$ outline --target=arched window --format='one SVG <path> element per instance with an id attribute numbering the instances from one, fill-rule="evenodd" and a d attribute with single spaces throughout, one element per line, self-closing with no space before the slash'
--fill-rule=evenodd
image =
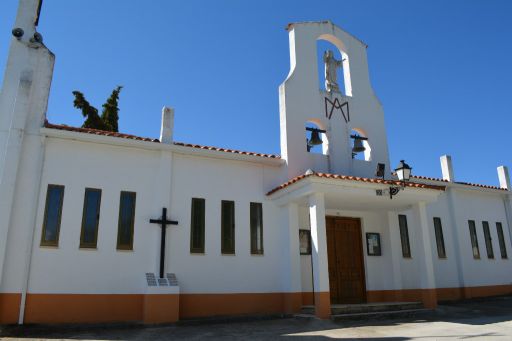
<path id="1" fill-rule="evenodd" d="M 352 148 L 352 158 L 354 159 L 366 161 L 371 161 L 371 151 L 370 140 L 364 130 L 359 128 L 352 128 L 350 136 L 350 141 Z"/>
<path id="2" fill-rule="evenodd" d="M 323 129 L 320 125 L 313 121 L 308 121 L 305 126 L 306 140 L 306 150 L 311 153 L 321 154 L 328 155 L 328 141 L 325 129 Z"/>

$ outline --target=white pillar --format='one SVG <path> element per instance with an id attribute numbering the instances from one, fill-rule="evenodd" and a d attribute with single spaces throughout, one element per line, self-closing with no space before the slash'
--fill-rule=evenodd
<path id="1" fill-rule="evenodd" d="M 509 167 L 504 166 L 500 166 L 497 168 L 500 187 L 503 188 L 504 188 L 510 191 L 511 190 L 512 190 L 509 173 L 508 168 Z"/>
<path id="2" fill-rule="evenodd" d="M 465 260 L 467 260 L 469 255 L 464 255 L 463 252 L 464 248 L 461 247 L 461 243 L 467 239 L 467 222 L 459 220 L 458 210 L 456 205 L 455 194 L 452 188 L 447 188 L 446 192 L 449 212 L 451 229 L 444 229 L 444 232 L 448 232 L 451 236 L 454 248 L 453 251 L 456 263 L 459 286 L 462 289 L 460 298 L 470 298 L 470 296 L 466 289 L 465 270 Z"/>
<path id="3" fill-rule="evenodd" d="M 432 243 L 425 202 L 420 202 L 414 206 L 414 211 L 415 211 L 418 223 L 416 226 L 418 231 L 416 232 L 417 237 L 418 257 L 417 261 L 418 267 L 418 272 L 420 276 L 420 288 L 422 289 L 423 303 L 426 308 L 435 308 L 437 305 L 437 300 L 435 275 L 433 261 Z"/>
<path id="4" fill-rule="evenodd" d="M 504 207 L 507 221 L 507 225 L 510 238 L 512 241 L 512 202 L 510 198 L 510 192 L 512 189 L 508 167 L 504 166 L 499 166 L 497 169 L 500 186 L 502 188 L 507 189 L 507 192 L 504 192 L 503 199 Z"/>
<path id="5" fill-rule="evenodd" d="M 402 281 L 401 264 L 402 255 L 401 248 L 401 242 L 399 230 L 398 213 L 394 211 L 389 211 L 388 214 L 389 234 L 390 242 L 390 249 L 392 261 L 393 277 L 393 287 L 398 293 L 403 287 Z"/>
<path id="6" fill-rule="evenodd" d="M 309 196 L 309 207 L 311 230 L 311 236 L 313 276 L 313 280 L 315 299 L 315 305 L 316 315 L 321 318 L 328 318 L 330 315 L 330 297 L 329 280 L 328 265 L 327 244 L 325 212 L 325 201 L 323 193 L 315 193 Z"/>
<path id="7" fill-rule="evenodd" d="M 162 112 L 161 124 L 160 141 L 162 143 L 168 144 L 172 144 L 174 117 L 174 109 L 169 107 L 163 107 Z"/>
<path id="8" fill-rule="evenodd" d="M 443 155 L 440 159 L 443 179 L 451 182 L 455 181 L 453 168 L 451 156 L 447 155 Z"/>
<path id="9" fill-rule="evenodd" d="M 299 215 L 298 204 L 294 203 L 289 203 L 285 208 L 285 217 L 287 221 L 284 227 L 283 257 L 284 261 L 282 275 L 283 273 L 283 283 L 285 295 L 284 304 L 284 311 L 287 313 L 295 313 L 299 311 L 302 305 L 301 265 L 300 260 L 299 231 Z"/>

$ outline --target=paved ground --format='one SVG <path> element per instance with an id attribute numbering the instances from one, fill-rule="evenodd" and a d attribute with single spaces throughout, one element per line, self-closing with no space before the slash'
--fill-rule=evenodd
<path id="1" fill-rule="evenodd" d="M 53 340 L 57 339 L 88 340 L 197 340 L 206 338 L 224 340 L 265 340 L 283 338 L 296 338 L 301 340 L 353 339 L 377 341 L 406 340 L 450 340 L 459 339 L 482 340 L 512 340 L 512 296 L 481 300 L 477 300 L 441 305 L 436 312 L 423 313 L 410 318 L 400 319 L 341 322 L 296 319 L 292 318 L 252 321 L 247 322 L 209 323 L 152 327 L 118 325 L 102 326 L 76 326 L 58 327 L 52 326 L 0 327 L 0 339 L 5 340 L 17 339 L 30 340 Z"/>

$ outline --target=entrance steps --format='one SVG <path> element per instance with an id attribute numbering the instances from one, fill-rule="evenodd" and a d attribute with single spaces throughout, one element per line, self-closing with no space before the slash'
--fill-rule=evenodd
<path id="1" fill-rule="evenodd" d="M 397 318 L 408 317 L 419 313 L 428 311 L 421 302 L 386 302 L 382 303 L 347 304 L 335 304 L 331 305 L 331 320 L 344 320 L 386 318 Z M 303 306 L 300 314 L 297 314 L 296 317 L 303 318 L 310 318 L 315 316 L 315 309 L 313 305 Z"/>

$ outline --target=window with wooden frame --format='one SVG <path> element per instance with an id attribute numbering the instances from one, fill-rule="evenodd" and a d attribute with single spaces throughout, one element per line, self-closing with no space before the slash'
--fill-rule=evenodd
<path id="1" fill-rule="evenodd" d="M 404 258 L 411 258 L 411 250 L 410 246 L 408 230 L 407 217 L 406 215 L 400 215 L 398 216 L 399 220 L 400 236 L 401 240 L 402 252 Z"/>
<path id="2" fill-rule="evenodd" d="M 469 229 L 473 255 L 474 259 L 480 259 L 480 255 L 478 241 L 478 237 L 477 237 L 475 221 L 473 220 L 468 220 Z"/>
<path id="3" fill-rule="evenodd" d="M 191 224 L 190 247 L 190 253 L 205 253 L 205 199 L 199 198 L 192 198 L 191 209 Z"/>
<path id="4" fill-rule="evenodd" d="M 120 201 L 119 212 L 118 225 L 117 248 L 119 250 L 133 250 L 134 230 L 135 209 L 136 205 L 136 192 L 122 191 L 120 194 Z"/>
<path id="5" fill-rule="evenodd" d="M 486 246 L 487 256 L 489 259 L 494 259 L 494 255 L 492 243 L 492 238 L 491 238 L 489 225 L 487 221 L 483 221 L 482 223 L 483 227 L 485 242 Z"/>
<path id="6" fill-rule="evenodd" d="M 497 222 L 496 225 L 497 233 L 499 241 L 500 250 L 501 254 L 501 258 L 504 259 L 508 258 L 507 253 L 506 245 L 504 235 L 502 226 L 501 222 Z"/>
<path id="7" fill-rule="evenodd" d="M 435 233 L 436 241 L 438 256 L 440 258 L 446 258 L 446 254 L 442 226 L 441 219 L 438 217 L 433 217 Z"/>
<path id="8" fill-rule="evenodd" d="M 97 248 L 97 243 L 98 227 L 100 214 L 101 194 L 102 193 L 101 189 L 86 188 L 85 191 L 83 211 L 82 222 L 81 234 L 80 241 L 80 248 Z"/>
<path id="9" fill-rule="evenodd" d="M 58 246 L 60 230 L 62 211 L 64 191 L 64 186 L 49 184 L 47 188 L 45 208 L 44 215 L 40 246 Z"/>
<path id="10" fill-rule="evenodd" d="M 235 205 L 234 201 L 227 201 L 223 200 L 221 204 L 221 254 L 235 254 Z"/>
<path id="11" fill-rule="evenodd" d="M 250 202 L 250 222 L 251 254 L 255 254 L 262 255 L 264 251 L 263 246 L 263 220 L 262 203 L 258 203 Z"/>

